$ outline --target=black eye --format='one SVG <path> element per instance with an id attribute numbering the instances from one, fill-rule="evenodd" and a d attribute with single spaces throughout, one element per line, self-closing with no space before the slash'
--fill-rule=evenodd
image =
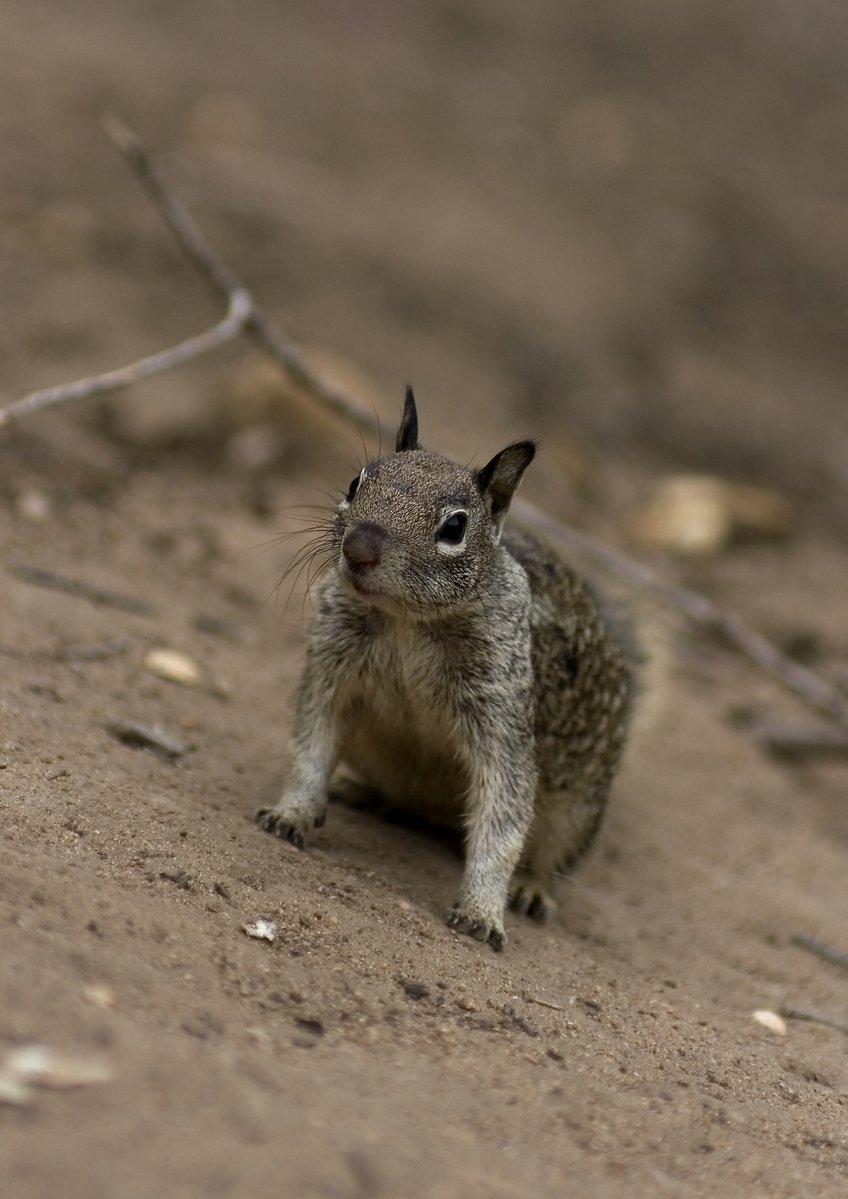
<path id="1" fill-rule="evenodd" d="M 346 500 L 349 504 L 353 499 L 359 487 L 363 475 L 359 474 L 350 483 L 346 496 Z"/>
<path id="2" fill-rule="evenodd" d="M 437 532 L 437 540 L 452 544 L 459 544 L 464 536 L 467 524 L 467 514 L 463 512 L 455 512 L 445 520 Z"/>

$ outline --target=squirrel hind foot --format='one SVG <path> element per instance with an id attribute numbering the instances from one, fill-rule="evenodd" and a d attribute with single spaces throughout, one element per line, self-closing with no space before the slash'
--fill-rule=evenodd
<path id="1" fill-rule="evenodd" d="M 526 916 L 539 923 L 544 923 L 550 920 L 556 909 L 556 902 L 548 890 L 543 886 L 539 880 L 532 877 L 527 877 L 517 881 L 512 891 L 509 902 L 510 909 L 517 913 Z"/>

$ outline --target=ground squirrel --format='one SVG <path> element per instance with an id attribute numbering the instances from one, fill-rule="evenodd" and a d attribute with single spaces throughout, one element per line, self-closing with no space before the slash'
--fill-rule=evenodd
<path id="1" fill-rule="evenodd" d="M 466 862 L 460 893 L 448 917 L 449 926 L 501 950 L 505 942 L 505 905 L 542 920 L 552 912 L 555 875 L 571 868 L 598 833 L 611 783 L 624 746 L 636 688 L 638 654 L 628 629 L 608 612 L 590 587 L 535 536 L 503 526 L 510 502 L 537 447 L 529 439 L 509 445 L 478 470 L 419 447 L 416 405 L 409 389 L 394 453 L 367 464 L 351 484 L 328 529 L 332 567 L 320 587 L 291 739 L 289 778 L 279 803 L 256 814 L 260 826 L 302 848 L 308 832 L 324 823 L 330 781 L 338 764 L 351 768 L 364 786 L 429 817 L 464 828 Z"/>

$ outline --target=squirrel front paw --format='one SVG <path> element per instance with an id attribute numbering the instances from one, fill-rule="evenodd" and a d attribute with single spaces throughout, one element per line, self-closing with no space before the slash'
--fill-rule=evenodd
<path id="1" fill-rule="evenodd" d="M 325 821 L 325 813 L 322 812 L 310 820 L 300 818 L 277 807 L 260 809 L 256 814 L 256 823 L 265 831 L 286 841 L 301 850 L 305 848 L 307 832 L 312 828 L 321 827 Z"/>
<path id="2" fill-rule="evenodd" d="M 506 944 L 506 935 L 499 922 L 492 919 L 487 920 L 464 911 L 459 905 L 455 905 L 448 917 L 447 924 L 451 928 L 484 943 L 488 943 L 495 952 L 500 952 Z"/>

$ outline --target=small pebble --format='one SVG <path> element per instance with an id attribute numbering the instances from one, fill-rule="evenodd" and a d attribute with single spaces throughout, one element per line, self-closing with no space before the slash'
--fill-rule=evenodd
<path id="1" fill-rule="evenodd" d="M 108 986 L 101 984 L 93 984 L 84 987 L 82 992 L 84 1000 L 92 1006 L 105 1010 L 113 1009 L 115 1005 L 115 995 L 113 990 Z"/>
<path id="2" fill-rule="evenodd" d="M 15 499 L 15 510 L 23 518 L 33 523 L 44 523 L 51 514 L 52 507 L 50 497 L 40 489 L 28 488 L 21 491 Z"/>
<path id="3" fill-rule="evenodd" d="M 185 654 L 166 648 L 156 648 L 149 651 L 144 659 L 144 665 L 147 670 L 158 677 L 186 686 L 195 686 L 200 680 L 200 670 L 196 663 Z"/>
<path id="4" fill-rule="evenodd" d="M 758 1023 L 769 1031 L 779 1036 L 785 1036 L 787 1032 L 787 1026 L 785 1020 L 777 1013 L 771 1010 L 764 1009 L 752 1012 L 752 1018 Z"/>
<path id="5" fill-rule="evenodd" d="M 155 727 L 135 722 L 111 721 L 106 726 L 107 731 L 120 742 L 133 748 L 149 749 L 167 758 L 176 759 L 184 755 L 188 751 L 185 743 Z"/>

